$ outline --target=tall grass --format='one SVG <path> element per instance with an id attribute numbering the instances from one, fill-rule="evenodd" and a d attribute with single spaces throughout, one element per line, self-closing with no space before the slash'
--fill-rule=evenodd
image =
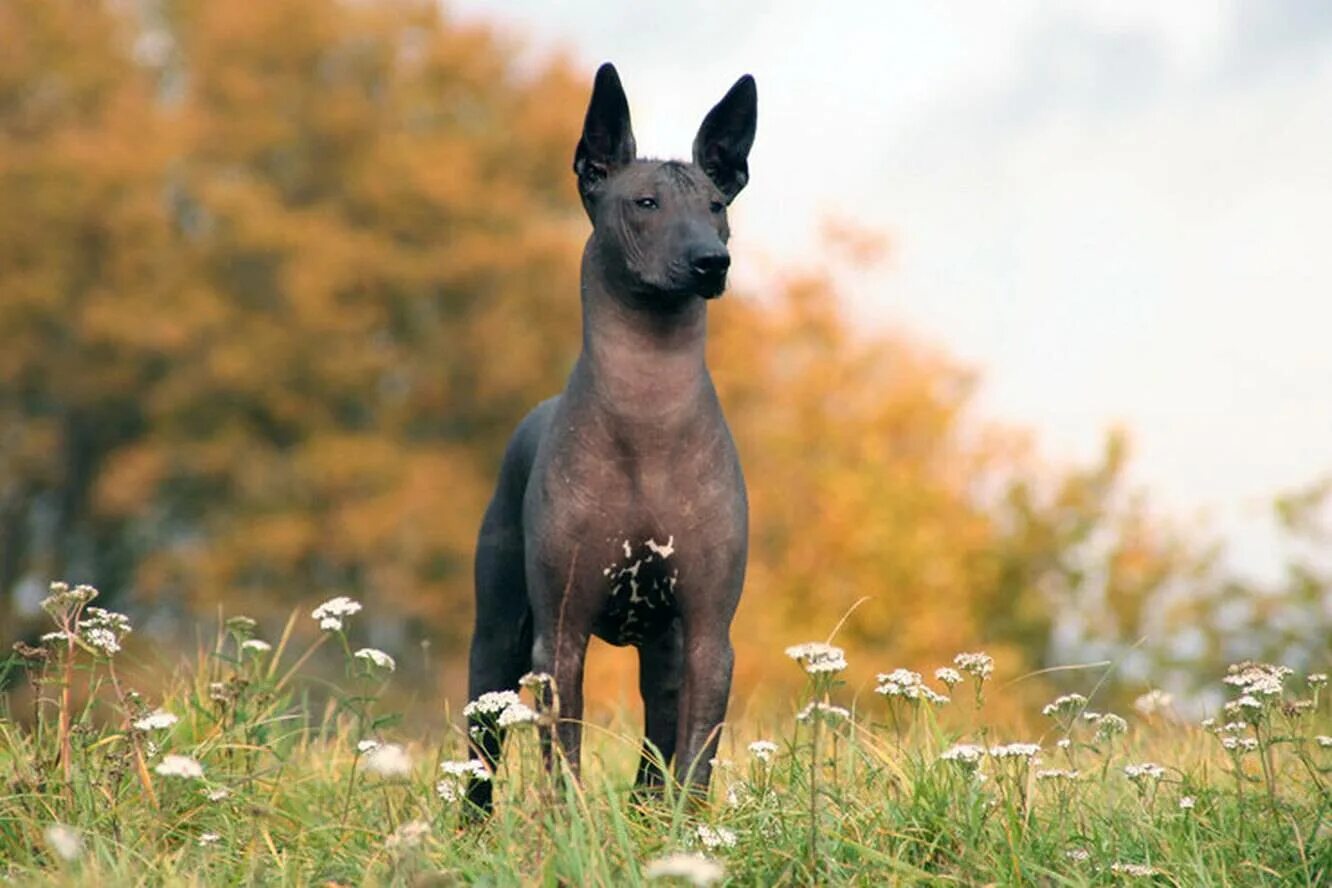
<path id="1" fill-rule="evenodd" d="M 431 743 L 400 736 L 395 715 L 380 709 L 395 664 L 386 655 L 347 643 L 358 606 L 341 598 L 322 606 L 320 642 L 298 653 L 292 645 L 295 617 L 273 644 L 253 637 L 254 622 L 233 617 L 210 650 L 171 677 L 161 699 L 141 698 L 115 671 L 127 620 L 90 606 L 95 590 L 56 585 L 46 605 L 56 627 L 39 648 L 19 647 L 36 703 L 30 712 L 0 712 L 0 879 L 27 884 L 638 885 L 648 883 L 809 884 L 1324 885 L 1332 881 L 1332 743 L 1322 675 L 1298 677 L 1281 667 L 1244 664 L 1224 677 L 1230 700 L 1210 724 L 1186 724 L 1163 695 L 1148 695 L 1128 717 L 1094 712 L 1095 700 L 1068 694 L 1045 707 L 1040 737 L 1006 736 L 981 716 L 993 664 L 982 654 L 963 655 L 931 679 L 901 669 L 878 676 L 877 695 L 853 712 L 837 704 L 845 658 L 831 645 L 810 644 L 787 651 L 811 679 L 781 735 L 754 737 L 741 725 L 729 727 L 709 799 L 701 802 L 673 788 L 642 798 L 630 786 L 640 741 L 633 730 L 588 731 L 582 784 L 543 768 L 539 741 L 551 714 L 506 695 L 494 715 L 509 725 L 505 763 L 493 776 L 469 762 L 461 729 Z M 316 708 L 303 667 L 315 648 L 332 644 L 344 654 L 347 678 Z M 496 784 L 496 809 L 487 821 L 470 817 L 461 791 L 478 773 Z M 936 715 L 959 707 L 969 716 L 945 721 Z"/>

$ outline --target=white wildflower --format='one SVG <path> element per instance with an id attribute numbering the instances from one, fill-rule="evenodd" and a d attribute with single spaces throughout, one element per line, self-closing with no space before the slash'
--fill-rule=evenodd
<path id="1" fill-rule="evenodd" d="M 65 616 L 69 609 L 75 606 L 84 604 L 96 597 L 98 593 L 95 588 L 88 586 L 80 586 L 72 590 L 66 582 L 54 581 L 49 584 L 49 596 L 40 602 L 40 607 L 54 618 L 58 620 Z M 82 590 L 88 590 L 86 598 Z"/>
<path id="2" fill-rule="evenodd" d="M 132 632 L 132 627 L 129 619 L 126 615 L 96 607 L 88 607 L 83 613 L 79 622 L 80 628 L 104 628 L 114 633 L 119 637 Z"/>
<path id="3" fill-rule="evenodd" d="M 436 791 L 440 798 L 449 803 L 458 801 L 463 797 L 467 784 L 473 780 L 486 781 L 491 779 L 490 773 L 479 759 L 443 761 L 439 767 L 444 777 L 436 783 Z"/>
<path id="4" fill-rule="evenodd" d="M 1284 682 L 1294 671 L 1288 667 L 1246 661 L 1229 667 L 1227 676 L 1222 681 L 1239 689 L 1241 693 L 1248 695 L 1271 696 L 1280 696 Z"/>
<path id="5" fill-rule="evenodd" d="M 832 722 L 849 720 L 852 714 L 846 708 L 823 702 L 811 702 L 795 715 L 798 722 L 807 722 L 816 714 L 826 720 Z"/>
<path id="6" fill-rule="evenodd" d="M 379 745 L 365 756 L 365 766 L 372 773 L 385 778 L 406 777 L 410 775 L 412 765 L 410 756 L 401 745 L 393 743 Z"/>
<path id="7" fill-rule="evenodd" d="M 1151 762 L 1144 762 L 1139 764 L 1131 764 L 1124 767 L 1124 773 L 1132 781 L 1158 780 L 1166 776 L 1166 769 L 1159 765 Z"/>
<path id="8" fill-rule="evenodd" d="M 1079 779 L 1079 771 L 1075 770 L 1053 769 L 1042 769 L 1036 771 L 1035 776 L 1037 780 L 1041 781 L 1064 780 L 1073 781 Z"/>
<path id="9" fill-rule="evenodd" d="M 393 850 L 418 847 L 424 839 L 430 835 L 431 827 L 428 822 L 421 820 L 413 820 L 399 826 L 386 840 L 385 844 L 386 848 Z"/>
<path id="10" fill-rule="evenodd" d="M 522 702 L 515 702 L 506 707 L 500 714 L 497 720 L 498 727 L 505 728 L 520 725 L 534 723 L 537 717 L 536 712 Z"/>
<path id="11" fill-rule="evenodd" d="M 1196 804 L 1196 799 L 1191 796 L 1181 796 L 1178 802 L 1178 807 L 1182 810 L 1191 810 L 1195 808 Z"/>
<path id="12" fill-rule="evenodd" d="M 1145 716 L 1151 716 L 1170 709 L 1173 703 L 1173 696 L 1167 692 L 1157 689 L 1152 689 L 1137 697 L 1132 705 L 1141 714 Z"/>
<path id="13" fill-rule="evenodd" d="M 242 634 L 248 635 L 254 631 L 257 627 L 257 621 L 250 617 L 243 615 L 237 615 L 227 619 L 225 622 L 227 628 Z"/>
<path id="14" fill-rule="evenodd" d="M 1076 862 L 1084 862 L 1090 859 L 1090 854 L 1085 848 L 1072 848 L 1065 852 L 1067 858 Z"/>
<path id="15" fill-rule="evenodd" d="M 1067 750 L 1071 748 L 1072 742 L 1070 738 L 1065 737 L 1056 741 L 1056 747 L 1062 750 Z"/>
<path id="16" fill-rule="evenodd" d="M 939 760 L 959 763 L 970 768 L 977 767 L 985 751 L 983 747 L 973 744 L 959 743 L 952 746 L 939 755 Z"/>
<path id="17" fill-rule="evenodd" d="M 1087 698 L 1080 694 L 1074 693 L 1060 696 L 1042 708 L 1042 714 L 1048 717 L 1056 717 L 1082 709 L 1088 702 Z"/>
<path id="18" fill-rule="evenodd" d="M 696 888 L 704 888 L 720 881 L 724 875 L 724 868 L 715 861 L 702 855 L 676 852 L 650 861 L 643 872 L 646 879 L 676 878 L 685 880 Z"/>
<path id="19" fill-rule="evenodd" d="M 353 655 L 356 658 L 368 661 L 376 667 L 391 672 L 395 671 L 396 665 L 394 658 L 382 651 L 374 648 L 367 648 L 358 649 Z"/>
<path id="20" fill-rule="evenodd" d="M 104 655 L 110 656 L 120 651 L 121 647 L 117 636 L 111 630 L 100 627 L 92 627 L 90 628 L 81 628 L 80 635 L 85 643 Z"/>
<path id="21" fill-rule="evenodd" d="M 1031 761 L 1040 753 L 1041 745 L 1034 743 L 1008 743 L 1010 744 L 990 746 L 989 755 L 994 758 L 1023 758 Z"/>
<path id="22" fill-rule="evenodd" d="M 845 670 L 847 666 L 843 649 L 829 644 L 813 642 L 787 647 L 785 652 L 788 657 L 799 662 L 807 673 L 812 674 L 837 673 Z"/>
<path id="23" fill-rule="evenodd" d="M 256 654 L 261 654 L 266 653 L 272 650 L 272 646 L 267 642 L 260 639 L 249 639 L 242 642 L 241 647 L 242 652 L 248 652 Z"/>
<path id="24" fill-rule="evenodd" d="M 522 676 L 519 681 L 519 687 L 535 692 L 542 690 L 548 687 L 553 686 L 554 682 L 553 676 L 548 673 L 542 672 L 529 672 Z"/>
<path id="25" fill-rule="evenodd" d="M 1332 736 L 1324 735 L 1316 735 L 1315 740 L 1319 747 L 1324 748 L 1332 748 Z"/>
<path id="26" fill-rule="evenodd" d="M 1116 736 L 1126 733 L 1128 726 L 1127 721 L 1121 717 L 1112 713 L 1107 713 L 1098 718 L 1097 723 L 1096 738 L 1103 741 L 1111 739 Z"/>
<path id="27" fill-rule="evenodd" d="M 341 631 L 343 627 L 343 618 L 356 614 L 362 609 L 362 605 L 358 602 L 345 596 L 337 596 L 323 603 L 312 611 L 311 616 L 319 623 L 321 630 L 334 631 Z"/>
<path id="28" fill-rule="evenodd" d="M 76 860 L 82 855 L 84 848 L 82 837 L 74 828 L 60 823 L 52 823 L 45 828 L 43 834 L 47 844 L 56 855 L 66 862 L 72 862 Z"/>
<path id="29" fill-rule="evenodd" d="M 957 670 L 950 667 L 942 667 L 937 669 L 934 674 L 936 679 L 950 688 L 958 684 L 963 680 L 962 676 Z"/>
<path id="30" fill-rule="evenodd" d="M 219 787 L 207 790 L 204 794 L 207 800 L 213 802 L 218 802 L 226 799 L 231 796 L 231 791 L 226 787 Z"/>
<path id="31" fill-rule="evenodd" d="M 1326 685 L 1328 682 L 1328 675 L 1325 673 L 1311 673 L 1306 680 L 1308 685 L 1312 687 L 1320 687 Z"/>
<path id="32" fill-rule="evenodd" d="M 748 749 L 751 755 L 760 762 L 768 763 L 777 752 L 778 748 L 777 744 L 768 740 L 757 740 L 752 742 L 748 745 Z"/>
<path id="33" fill-rule="evenodd" d="M 954 665 L 961 671 L 971 675 L 975 678 L 982 681 L 989 678 L 993 672 L 994 662 L 992 657 L 982 652 L 973 652 L 971 653 L 958 653 L 954 659 Z"/>
<path id="34" fill-rule="evenodd" d="M 133 722 L 133 727 L 140 731 L 160 730 L 169 728 L 178 722 L 178 716 L 159 708 L 147 715 Z"/>
<path id="35" fill-rule="evenodd" d="M 204 775 L 202 767 L 198 761 L 191 757 L 175 754 L 167 754 L 154 769 L 159 775 L 189 779 L 202 779 Z"/>
<path id="36" fill-rule="evenodd" d="M 719 848 L 731 848 L 735 846 L 737 841 L 736 835 L 732 830 L 719 826 L 715 828 L 701 823 L 697 828 L 697 835 L 705 848 L 712 850 Z"/>
<path id="37" fill-rule="evenodd" d="M 197 844 L 201 847 L 205 847 L 213 845 L 221 841 L 221 837 L 219 834 L 212 832 L 205 832 L 200 835 L 197 840 Z"/>
<path id="38" fill-rule="evenodd" d="M 358 753 L 365 754 L 373 751 L 381 746 L 381 742 L 375 739 L 365 739 L 358 742 L 356 746 Z"/>
<path id="39" fill-rule="evenodd" d="M 480 716 L 497 716 L 511 705 L 522 703 L 516 691 L 508 690 L 486 692 L 476 699 L 466 704 L 463 709 L 463 716 L 470 718 Z"/>

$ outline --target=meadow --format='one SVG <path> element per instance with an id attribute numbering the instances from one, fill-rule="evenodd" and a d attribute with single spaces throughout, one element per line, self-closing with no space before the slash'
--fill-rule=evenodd
<path id="1" fill-rule="evenodd" d="M 996 884 L 1326 885 L 1332 880 L 1332 731 L 1323 674 L 1297 675 L 1281 665 L 1238 663 L 1217 680 L 1223 695 L 1212 718 L 1192 720 L 1162 691 L 1148 692 L 1124 713 L 1100 712 L 1094 671 L 1084 693 L 1066 693 L 1030 715 L 1026 734 L 986 717 L 988 701 L 1003 692 L 988 654 L 965 653 L 925 675 L 900 668 L 877 675 L 873 693 L 851 702 L 841 681 L 849 666 L 841 649 L 821 641 L 788 648 L 789 667 L 807 673 L 806 691 L 780 719 L 727 725 L 709 799 L 694 799 L 672 787 L 646 798 L 632 792 L 638 726 L 588 727 L 582 783 L 542 768 L 541 737 L 553 724 L 538 675 L 517 689 L 467 704 L 507 728 L 507 758 L 494 775 L 468 759 L 461 726 L 435 737 L 412 737 L 384 700 L 396 667 L 391 653 L 352 645 L 362 606 L 345 597 L 293 614 L 279 638 L 258 638 L 254 621 L 240 615 L 223 621 L 215 642 L 166 679 L 156 700 L 130 688 L 117 666 L 130 621 L 94 605 L 95 589 L 55 584 L 43 606 L 54 626 L 39 646 L 19 645 L 8 668 L 23 668 L 31 690 L 20 713 L 6 697 L 0 722 L 0 879 L 17 884 L 621 885 Z M 494 780 L 497 806 L 487 821 L 474 817 L 462 795 L 468 779 Z M 332 685 L 308 673 L 311 656 L 328 645 L 345 656 L 345 680 Z M 318 623 L 318 640 L 298 651 L 301 623 Z"/>

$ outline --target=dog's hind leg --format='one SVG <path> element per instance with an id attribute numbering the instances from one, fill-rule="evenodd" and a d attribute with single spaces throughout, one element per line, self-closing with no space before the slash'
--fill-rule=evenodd
<path id="1" fill-rule="evenodd" d="M 552 408 L 549 400 L 533 410 L 517 429 L 506 452 L 496 490 L 483 521 L 478 541 L 475 568 L 476 616 L 469 658 L 468 700 L 475 700 L 488 691 L 516 690 L 521 677 L 532 668 L 533 624 L 525 577 L 522 502 L 535 449 Z M 498 767 L 504 736 L 492 716 L 469 718 L 469 740 L 474 755 L 482 760 L 492 772 Z M 480 811 L 490 810 L 493 784 L 488 780 L 472 780 L 468 788 L 468 800 Z"/>
<path id="2" fill-rule="evenodd" d="M 504 505 L 496 501 L 488 510 L 478 546 L 476 567 L 477 605 L 476 623 L 469 656 L 468 698 L 474 701 L 487 691 L 516 690 L 520 678 L 531 669 L 532 621 L 523 573 L 524 555 L 521 527 L 505 523 Z M 484 762 L 493 774 L 498 767 L 503 743 L 503 732 L 496 723 L 495 716 L 473 715 L 469 720 L 469 739 L 473 754 Z M 468 789 L 468 801 L 481 811 L 489 811 L 492 798 L 492 780 L 472 780 Z"/>

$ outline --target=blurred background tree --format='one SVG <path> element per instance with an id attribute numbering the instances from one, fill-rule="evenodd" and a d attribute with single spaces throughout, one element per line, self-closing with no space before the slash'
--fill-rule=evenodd
<path id="1" fill-rule="evenodd" d="M 578 348 L 577 264 L 586 225 L 568 170 L 588 84 L 564 61 L 520 70 L 508 37 L 455 22 L 433 2 L 100 3 L 89 0 L 8 0 L 0 13 L 0 288 L 0 641 L 37 628 L 37 603 L 52 577 L 91 582 L 139 618 L 140 636 L 179 645 L 222 607 L 276 622 L 292 608 L 344 593 L 367 602 L 366 641 L 401 655 L 428 640 L 441 658 L 401 662 L 457 694 L 470 624 L 472 544 L 506 438 L 526 409 L 560 388 Z M 1147 680 L 1147 665 L 1167 664 L 1180 685 L 1236 651 L 1325 657 L 1328 574 L 1302 562 L 1279 589 L 1260 589 L 1224 574 L 1212 546 L 1165 523 L 1126 482 L 1127 435 L 1113 431 L 1094 466 L 1050 467 L 1026 434 L 977 417 L 974 373 L 899 331 L 867 332 L 846 315 L 834 275 L 789 269 L 757 295 L 732 294 L 714 310 L 712 364 L 745 464 L 753 511 L 751 568 L 737 634 L 739 692 L 797 682 L 797 670 L 778 664 L 784 644 L 825 635 L 850 611 L 840 635 L 863 675 L 895 666 L 934 667 L 960 649 L 986 646 L 1009 674 L 1104 656 L 1124 661 L 1125 688 Z M 1314 532 L 1327 488 L 1282 502 L 1292 534 Z M 831 229 L 831 244 L 861 260 L 877 246 L 849 227 Z M 593 679 L 628 692 L 632 675 L 605 658 Z M 1300 614 L 1285 632 L 1271 613 Z"/>

